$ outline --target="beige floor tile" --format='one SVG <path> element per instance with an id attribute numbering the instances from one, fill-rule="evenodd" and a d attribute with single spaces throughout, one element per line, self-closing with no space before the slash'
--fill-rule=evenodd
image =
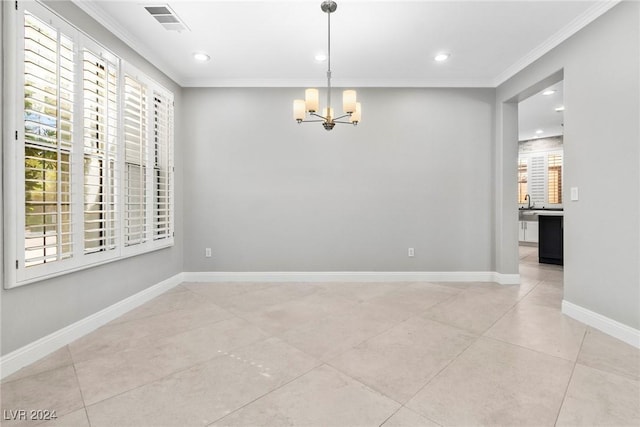
<path id="1" fill-rule="evenodd" d="M 573 364 L 567 361 L 519 347 L 485 338 L 481 338 L 439 374 L 405 406 L 442 425 L 534 425 L 538 426 L 553 425 L 559 410 L 571 372 Z"/>
<path id="2" fill-rule="evenodd" d="M 558 309 L 537 305 L 528 305 L 518 304 L 502 318 L 491 328 L 484 335 L 551 355 L 572 361 L 576 360 L 586 329 L 585 325 L 561 313 Z"/>
<path id="3" fill-rule="evenodd" d="M 189 366 L 184 361 L 179 359 L 172 354 L 173 347 L 143 346 L 139 346 L 100 357 L 96 357 L 75 363 L 76 370 L 85 401 L 87 405 L 92 404 L 156 380 L 179 370 Z"/>
<path id="4" fill-rule="evenodd" d="M 519 267 L 520 275 L 529 278 L 541 280 L 560 281 L 563 279 L 563 270 L 561 266 L 559 266 L 548 264 L 530 263 L 532 264 L 525 263 L 521 263 Z"/>
<path id="5" fill-rule="evenodd" d="M 538 253 L 538 246 L 534 246 L 520 245 L 519 248 L 519 258 L 522 259 L 529 256 L 536 256 Z"/>
<path id="6" fill-rule="evenodd" d="M 428 309 L 422 317 L 442 322 L 471 332 L 475 334 L 482 334 L 517 303 L 517 295 L 513 291 L 494 289 L 487 289 L 469 288 L 469 289 Z"/>
<path id="7" fill-rule="evenodd" d="M 1 406 L 3 417 L 10 411 L 26 410 L 27 420 L 11 420 L 11 415 L 9 420 L 3 420 L 2 426 L 34 425 L 35 423 L 29 420 L 30 410 L 41 410 L 56 411 L 57 416 L 61 417 L 74 411 L 83 408 L 84 404 L 73 366 L 66 366 L 43 372 L 10 382 L 1 384 Z"/>
<path id="8" fill-rule="evenodd" d="M 556 311 L 561 309 L 563 297 L 563 288 L 558 286 L 553 285 L 546 282 L 540 282 L 530 293 L 525 296 L 519 304 L 528 304 L 541 305 L 555 309 Z"/>
<path id="9" fill-rule="evenodd" d="M 557 422 L 557 426 L 614 426 L 618 427 L 629 426 L 637 427 L 640 423 L 640 382 L 636 380 L 577 364 L 574 371 L 569 388 Z"/>
<path id="10" fill-rule="evenodd" d="M 177 371 L 218 356 L 221 352 L 226 351 L 264 339 L 267 335 L 256 327 L 241 319 L 228 319 L 167 337 L 162 337 L 153 342 L 133 347 L 126 350 L 76 363 L 76 369 L 86 403 L 91 404 L 151 382 Z"/>
<path id="11" fill-rule="evenodd" d="M 400 409 L 386 421 L 382 425 L 381 427 L 438 427 L 440 425 L 404 407 Z"/>
<path id="12" fill-rule="evenodd" d="M 166 313 L 171 311 L 185 309 L 191 309 L 197 307 L 202 307 L 212 303 L 200 297 L 184 287 L 181 287 L 176 290 L 165 293 L 130 311 L 112 322 L 113 324 L 142 318 Z"/>
<path id="13" fill-rule="evenodd" d="M 249 292 L 253 292 L 273 286 L 273 283 L 261 282 L 222 282 L 218 283 L 184 283 L 183 286 L 191 291 L 208 299 L 218 305 L 224 306 L 230 298 L 242 294 Z"/>
<path id="14" fill-rule="evenodd" d="M 481 282 L 439 282 L 435 281 L 437 282 L 427 282 L 437 285 L 444 286 L 450 288 L 456 289 L 460 291 L 465 290 L 476 285 L 476 284 Z"/>
<path id="15" fill-rule="evenodd" d="M 578 359 L 578 363 L 594 368 L 613 373 L 626 376 L 632 379 L 640 380 L 640 350 L 632 346 L 592 328 L 588 328 Z"/>
<path id="16" fill-rule="evenodd" d="M 69 344 L 69 349 L 75 363 L 97 357 L 102 357 L 137 346 L 144 345 L 148 345 L 153 339 L 149 330 L 150 319 L 142 319 L 144 320 L 113 324 L 108 324 L 88 334 Z"/>
<path id="17" fill-rule="evenodd" d="M 158 338 L 173 335 L 183 331 L 200 327 L 204 325 L 233 317 L 231 313 L 212 304 L 207 304 L 188 309 L 182 309 L 156 315 L 114 324 L 108 324 L 68 345 L 75 363 L 97 357 L 101 357 L 121 351 L 131 349 L 135 347 L 152 345 Z"/>
<path id="18" fill-rule="evenodd" d="M 534 280 L 532 281 L 525 280 L 521 280 L 521 283 L 518 285 L 498 285 L 500 289 L 489 291 L 497 294 L 502 300 L 513 300 L 520 301 L 527 296 L 542 282 Z"/>
<path id="19" fill-rule="evenodd" d="M 383 283 L 373 282 L 353 283 L 345 282 L 330 283 L 323 283 L 319 285 L 324 290 L 320 291 L 329 295 L 339 295 L 357 302 L 363 302 L 371 298 L 385 294 L 398 288 L 405 284 L 399 283 L 393 283 L 385 282 Z"/>
<path id="20" fill-rule="evenodd" d="M 79 426 L 121 426 L 204 425 L 218 420 L 220 424 L 371 425 L 400 426 L 441 425 L 552 425 L 558 416 L 558 425 L 640 425 L 640 351 L 561 315 L 559 304 L 562 298 L 562 268 L 538 264 L 532 253 L 522 256 L 521 286 L 503 286 L 492 283 L 241 283 L 185 284 L 174 288 L 118 320 L 5 379 L 2 384 L 2 409 L 56 409 L 58 420 L 40 425 Z M 89 419 L 83 407 L 83 396 L 89 407 Z M 577 364 L 569 386 L 569 379 L 577 356 Z M 268 337 L 270 333 L 280 335 L 283 340 Z M 4 419 L 2 426 L 17 424 Z M 581 334 L 586 334 L 578 351 Z M 408 398 L 407 407 L 398 408 Z"/>
<path id="21" fill-rule="evenodd" d="M 88 407 L 87 409 L 92 427 L 109 426 L 189 426 L 206 425 L 224 416 L 276 388 L 314 368 L 319 362 L 275 338 L 271 338 L 239 350 L 223 353 L 218 357 L 144 386 Z"/>
<path id="22" fill-rule="evenodd" d="M 294 346 L 324 361 L 328 360 L 352 348 L 365 340 L 386 330 L 403 320 L 404 314 L 376 306 L 361 303 L 352 308 L 346 309 L 317 320 L 311 321 L 300 327 L 286 331 L 279 336 Z"/>
<path id="23" fill-rule="evenodd" d="M 69 414 L 63 416 L 59 416 L 54 420 L 47 421 L 43 424 L 38 424 L 38 427 L 90 427 L 90 425 L 86 413 L 84 406 L 83 408 L 75 411 Z"/>
<path id="24" fill-rule="evenodd" d="M 315 293 L 305 297 L 288 301 L 278 304 L 267 306 L 264 310 L 243 314 L 243 318 L 267 332 L 273 335 L 282 333 L 287 330 L 299 327 L 308 322 L 319 319 L 331 314 L 348 308 L 358 303 L 344 297 L 319 293 Z"/>
<path id="25" fill-rule="evenodd" d="M 365 342 L 329 362 L 334 367 L 400 403 L 404 403 L 423 387 L 428 381 L 478 338 L 466 331 L 426 319 L 412 318 Z"/>
<path id="26" fill-rule="evenodd" d="M 231 312 L 240 316 L 245 314 L 264 310 L 265 307 L 282 303 L 288 301 L 302 298 L 318 292 L 322 289 L 319 285 L 307 283 L 274 283 L 273 285 L 266 288 L 233 296 L 227 299 L 223 306 Z"/>
<path id="27" fill-rule="evenodd" d="M 378 426 L 397 410 L 400 405 L 346 376 L 327 366 L 323 365 L 273 392 L 215 423 L 218 426 L 352 426 Z"/>
<path id="28" fill-rule="evenodd" d="M 72 365 L 73 363 L 68 347 L 65 346 L 60 349 L 37 361 L 23 368 L 11 375 L 3 379 L 2 382 L 8 382 L 23 378 L 58 368 Z"/>
<path id="29" fill-rule="evenodd" d="M 397 310 L 405 313 L 403 320 L 419 313 L 423 313 L 431 307 L 443 301 L 447 300 L 460 293 L 460 289 L 427 283 L 407 283 L 402 286 L 392 291 L 370 299 L 366 302 L 372 305 L 377 305 L 389 310 Z"/>
<path id="30" fill-rule="evenodd" d="M 520 275 L 520 285 L 524 285 L 529 287 L 531 289 L 530 290 L 535 288 L 538 284 L 542 283 L 542 281 L 538 279 L 534 278 L 530 278 L 523 275 Z M 511 285 L 506 285 L 509 286 L 513 286 Z"/>
<path id="31" fill-rule="evenodd" d="M 216 356 L 221 352 L 227 351 L 266 339 L 268 335 L 259 328 L 240 318 L 231 318 L 190 330 L 174 335 L 158 339 L 155 345 L 164 348 L 171 348 L 172 357 L 179 358 L 185 361 L 186 366 L 204 361 Z"/>

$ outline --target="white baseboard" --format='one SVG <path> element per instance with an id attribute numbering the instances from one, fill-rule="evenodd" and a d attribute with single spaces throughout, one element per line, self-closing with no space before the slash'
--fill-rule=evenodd
<path id="1" fill-rule="evenodd" d="M 495 282 L 506 285 L 521 283 L 519 274 L 503 274 L 495 272 L 426 272 L 422 271 L 380 272 L 368 272 L 360 271 L 358 272 L 184 272 L 184 280 L 188 282 L 226 282 L 247 281 L 252 282 L 256 281 L 263 282 L 388 282 L 410 281 L 453 282 Z"/>
<path id="2" fill-rule="evenodd" d="M 640 330 L 638 330 L 597 313 L 567 301 L 563 299 L 562 306 L 562 313 L 579 321 L 597 329 L 607 334 L 623 341 L 637 348 L 640 348 Z"/>
<path id="3" fill-rule="evenodd" d="M 494 278 L 494 282 L 504 285 L 516 285 L 520 284 L 520 275 L 518 274 L 508 274 L 493 272 Z"/>
<path id="4" fill-rule="evenodd" d="M 0 379 L 5 377 L 59 349 L 77 339 L 93 331 L 111 321 L 161 294 L 183 282 L 183 273 L 179 273 L 144 290 L 57 331 L 12 352 L 0 358 Z"/>

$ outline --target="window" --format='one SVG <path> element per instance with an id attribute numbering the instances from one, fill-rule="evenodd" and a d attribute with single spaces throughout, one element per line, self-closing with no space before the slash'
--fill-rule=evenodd
<path id="1" fill-rule="evenodd" d="M 547 152 L 538 152 L 523 154 L 519 155 L 518 166 L 518 204 L 526 204 L 529 202 L 525 198 L 526 194 L 529 194 L 531 203 L 538 207 L 556 207 L 561 206 L 563 202 L 562 195 L 562 161 L 563 163 L 562 151 L 555 151 Z"/>
<path id="2" fill-rule="evenodd" d="M 125 245 L 129 246 L 144 243 L 146 239 L 146 178 L 147 160 L 148 154 L 147 149 L 146 96 L 146 86 L 127 75 L 125 79 L 124 120 L 125 178 Z"/>
<path id="3" fill-rule="evenodd" d="M 83 53 L 83 74 L 84 150 L 83 154 L 84 170 L 84 254 L 114 250 L 117 242 L 117 221 L 116 198 L 117 191 L 118 117 L 118 80 L 117 61 L 112 62 L 104 59 L 86 47 Z"/>
<path id="4" fill-rule="evenodd" d="M 528 189 L 527 188 L 527 159 L 520 157 L 518 161 L 518 203 L 520 204 L 527 203 L 526 197 Z"/>
<path id="5" fill-rule="evenodd" d="M 74 43 L 69 37 L 29 13 L 24 13 L 24 156 L 24 262 L 27 267 L 61 260 L 72 256 L 72 227 L 70 178 L 72 155 L 72 148 L 74 81 Z"/>
<path id="6" fill-rule="evenodd" d="M 562 155 L 558 154 L 550 154 L 548 157 L 548 203 L 555 204 L 562 204 Z"/>
<path id="7" fill-rule="evenodd" d="M 18 2 L 19 10 L 10 9 L 5 21 L 16 35 L 12 46 L 7 39 L 7 56 L 15 58 L 15 74 L 11 75 L 17 89 L 3 100 L 6 107 L 16 110 L 15 138 L 4 138 L 8 188 L 16 189 L 8 196 L 7 217 L 16 233 L 5 240 L 6 266 L 15 264 L 15 268 L 6 268 L 6 287 L 12 287 L 172 245 L 173 237 L 173 94 L 130 65 L 126 63 L 37 2 Z"/>
<path id="8" fill-rule="evenodd" d="M 172 228 L 173 201 L 171 196 L 173 187 L 172 180 L 172 170 L 173 166 L 172 151 L 173 119 L 173 102 L 170 96 L 155 90 L 154 95 L 153 139 L 154 151 L 154 230 L 153 235 L 155 240 L 169 238 Z"/>

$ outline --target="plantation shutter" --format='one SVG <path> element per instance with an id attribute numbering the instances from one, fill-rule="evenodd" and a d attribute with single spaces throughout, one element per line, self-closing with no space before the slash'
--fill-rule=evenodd
<path id="1" fill-rule="evenodd" d="M 171 149 L 173 140 L 173 99 L 154 90 L 154 130 L 153 134 L 154 154 L 154 203 L 153 226 L 153 235 L 155 240 L 166 238 L 172 234 L 172 220 L 171 216 L 173 200 L 173 187 L 172 182 L 173 162 Z"/>
<path id="2" fill-rule="evenodd" d="M 146 241 L 147 226 L 146 215 L 147 204 L 146 172 L 148 152 L 147 137 L 147 112 L 146 85 L 126 74 L 124 86 L 124 112 L 123 116 L 124 124 L 125 172 L 125 231 L 125 245 L 129 246 L 142 243 Z"/>
<path id="3" fill-rule="evenodd" d="M 558 204 L 562 203 L 562 154 L 550 154 L 548 157 L 548 203 Z"/>
<path id="4" fill-rule="evenodd" d="M 527 159 L 519 157 L 518 162 L 518 203 L 520 204 L 527 203 L 526 197 L 528 189 L 527 187 L 528 183 L 528 175 L 527 171 L 528 165 Z"/>
<path id="5" fill-rule="evenodd" d="M 116 206 L 118 138 L 118 85 L 117 64 L 106 61 L 86 48 L 83 53 L 83 60 L 84 154 L 84 253 L 102 252 L 115 249 L 117 238 L 117 215 Z"/>
<path id="6" fill-rule="evenodd" d="M 72 39 L 25 10 L 24 17 L 24 187 L 25 208 L 24 251 L 26 267 L 48 263 L 72 257 L 71 173 L 72 155 L 72 139 L 74 112 L 74 44 Z"/>
<path id="7" fill-rule="evenodd" d="M 545 203 L 545 156 L 533 156 L 530 161 L 529 186 L 529 192 L 532 203 L 537 203 L 541 204 Z"/>

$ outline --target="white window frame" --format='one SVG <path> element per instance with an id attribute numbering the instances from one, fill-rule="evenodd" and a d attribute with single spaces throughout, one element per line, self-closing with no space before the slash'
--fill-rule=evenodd
<path id="1" fill-rule="evenodd" d="M 120 211 L 121 215 L 120 240 L 122 253 L 124 257 L 132 256 L 174 245 L 174 236 L 173 211 L 171 217 L 171 234 L 165 239 L 155 239 L 153 234 L 154 202 L 153 194 L 154 182 L 153 136 L 151 130 L 151 124 L 153 120 L 153 95 L 154 91 L 162 93 L 171 98 L 173 103 L 173 94 L 130 64 L 123 62 L 121 69 L 121 90 L 124 90 L 124 81 L 125 75 L 129 75 L 136 80 L 146 86 L 147 91 L 146 96 L 147 142 L 145 175 L 148 188 L 146 192 L 145 217 L 147 224 L 145 231 L 144 244 L 125 245 L 126 240 L 124 223 L 125 219 L 124 201 L 125 193 L 123 174 L 120 182 L 122 187 L 120 192 L 122 205 Z M 169 173 L 171 188 L 173 189 L 174 164 L 169 163 Z M 119 159 L 121 171 L 124 175 L 125 168 L 125 156 L 121 155 Z M 170 146 L 170 158 L 173 159 L 173 137 Z M 170 196 L 172 209 L 175 195 L 173 191 Z M 121 119 L 124 112 L 121 108 Z M 121 127 L 125 123 L 121 120 Z"/>
<path id="2" fill-rule="evenodd" d="M 145 243 L 131 247 L 124 247 L 124 188 L 123 119 L 122 121 L 124 72 L 133 73 L 148 86 L 147 107 L 148 121 L 153 113 L 153 92 L 163 92 L 173 99 L 173 94 L 131 65 L 120 59 L 73 25 L 37 1 L 2 2 L 3 14 L 4 84 L 3 111 L 5 124 L 2 138 L 4 157 L 3 169 L 5 186 L 4 223 L 4 288 L 8 289 L 81 270 L 174 245 L 174 203 L 175 193 L 173 184 L 174 166 L 170 163 L 169 177 L 170 185 L 171 216 L 170 233 L 165 239 L 153 239 L 153 193 L 149 190 L 146 216 L 148 237 Z M 72 258 L 26 267 L 24 245 L 25 233 L 24 136 L 24 53 L 24 13 L 25 9 L 73 39 L 75 68 L 74 94 L 73 141 L 71 152 L 71 172 Z M 84 166 L 82 56 L 85 47 L 112 60 L 119 60 L 118 83 L 118 184 L 116 249 L 84 254 Z M 153 140 L 149 131 L 146 142 L 151 149 L 147 151 L 151 165 L 153 161 Z M 147 184 L 153 188 L 154 180 L 152 167 L 147 169 Z M 170 155 L 171 162 L 173 157 L 174 138 L 171 134 Z"/>
<path id="3" fill-rule="evenodd" d="M 527 166 L 527 193 L 531 194 L 530 186 L 532 181 L 532 168 L 531 166 L 533 157 L 543 157 L 544 200 L 532 200 L 531 203 L 535 203 L 546 208 L 563 208 L 563 203 L 556 204 L 548 202 L 549 178 L 548 174 L 549 160 L 549 155 L 561 155 L 564 166 L 564 150 L 562 149 L 552 149 L 554 150 L 534 151 L 525 153 L 519 155 L 519 159 L 525 159 Z M 561 173 L 561 180 L 563 183 L 564 177 L 564 168 L 563 166 Z M 527 205 L 527 203 L 519 203 L 521 207 Z M 564 203 L 564 193 L 562 199 Z"/>

